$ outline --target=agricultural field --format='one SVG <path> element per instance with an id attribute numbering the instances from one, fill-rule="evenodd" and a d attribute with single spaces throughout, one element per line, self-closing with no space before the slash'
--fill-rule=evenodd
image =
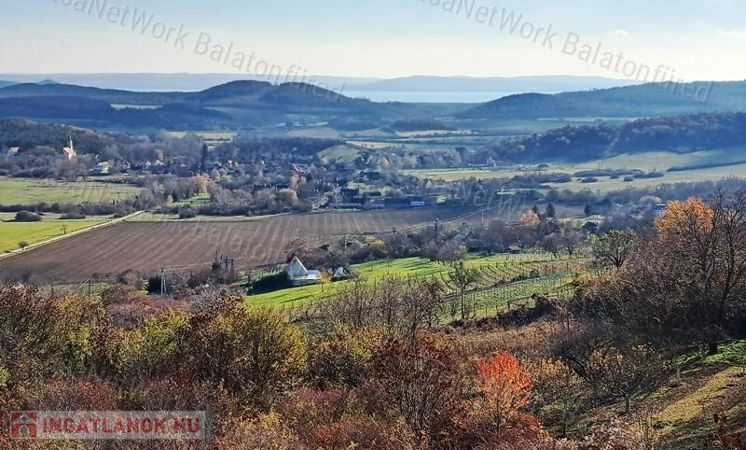
<path id="1" fill-rule="evenodd" d="M 303 237 L 309 244 L 318 246 L 343 238 L 347 234 L 354 235 L 390 232 L 395 229 L 402 231 L 428 226 L 438 218 L 447 225 L 481 220 L 481 211 L 468 207 L 446 207 L 411 210 L 390 210 L 359 212 L 337 212 L 297 214 L 235 220 L 182 222 L 178 221 L 133 221 L 115 225 L 80 235 L 0 261 L 0 272 L 8 279 L 31 273 L 36 280 L 83 281 L 95 274 L 114 275 L 127 270 L 135 270 L 149 273 L 159 271 L 162 265 L 175 270 L 198 270 L 208 268 L 217 253 L 235 259 L 239 270 L 285 262 L 283 247 L 294 238 Z M 485 220 L 521 212 L 493 209 L 485 212 Z"/>
<path id="2" fill-rule="evenodd" d="M 493 285 L 519 277 L 528 277 L 532 270 L 543 272 L 569 273 L 578 267 L 578 260 L 559 260 L 546 253 L 530 254 L 496 255 L 488 257 L 471 257 L 465 261 L 465 266 L 481 271 L 485 286 L 472 294 L 474 302 L 481 309 L 489 306 L 493 312 L 495 303 L 507 304 L 510 300 L 518 300 L 527 298 L 534 294 L 548 293 L 565 284 L 568 277 L 564 275 L 558 277 L 553 273 L 549 273 L 545 276 L 497 287 Z M 353 273 L 367 283 L 373 283 L 378 280 L 389 277 L 401 278 L 414 277 L 444 277 L 451 270 L 449 266 L 431 261 L 425 258 L 407 258 L 394 260 L 378 261 L 352 266 Z M 338 283 L 315 285 L 288 289 L 247 297 L 247 304 L 258 307 L 289 308 L 296 308 L 310 302 L 320 301 L 335 295 L 350 285 L 350 280 Z"/>
<path id="3" fill-rule="evenodd" d="M 553 188 L 559 189 L 582 190 L 589 189 L 593 191 L 606 192 L 625 189 L 629 187 L 649 187 L 667 183 L 707 181 L 718 181 L 726 178 L 741 176 L 746 172 L 746 156 L 741 149 L 702 151 L 683 154 L 667 152 L 653 152 L 637 154 L 627 154 L 589 162 L 576 164 L 548 163 L 549 168 L 541 171 L 545 173 L 560 173 L 573 174 L 582 171 L 605 169 L 617 170 L 626 169 L 663 173 L 663 178 L 637 179 L 632 182 L 625 182 L 621 179 L 611 179 L 607 177 L 600 177 L 597 183 L 582 183 L 579 177 L 570 183 L 548 183 Z M 429 178 L 453 181 L 474 178 L 480 179 L 505 178 L 536 173 L 536 165 L 517 165 L 513 167 L 501 169 L 470 169 L 412 170 L 405 173 L 423 178 Z M 708 165 L 717 165 L 717 167 L 703 167 Z"/>
<path id="4" fill-rule="evenodd" d="M 173 138 L 182 139 L 189 134 L 192 133 L 203 139 L 207 144 L 212 146 L 231 141 L 234 139 L 237 134 L 236 132 L 218 131 L 172 131 L 167 134 Z"/>
<path id="5" fill-rule="evenodd" d="M 44 220 L 40 222 L 13 222 L 13 214 L 5 213 L 0 213 L 0 255 L 19 249 L 19 243 L 24 242 L 30 245 L 56 238 L 104 223 L 109 219 L 103 217 L 89 218 L 81 220 L 60 220 L 55 217 L 45 216 Z"/>
<path id="6" fill-rule="evenodd" d="M 130 198 L 139 194 L 140 188 L 130 185 L 90 181 L 68 182 L 64 181 L 8 178 L 0 177 L 0 205 L 29 205 L 43 202 L 48 203 L 77 204 L 86 202 L 93 203 L 105 203 Z"/>

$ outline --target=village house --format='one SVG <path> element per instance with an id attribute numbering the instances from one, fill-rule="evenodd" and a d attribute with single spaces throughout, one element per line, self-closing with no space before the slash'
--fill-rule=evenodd
<path id="1" fill-rule="evenodd" d="M 317 284 L 321 282 L 321 272 L 317 270 L 308 270 L 298 258 L 294 257 L 292 261 L 288 266 L 286 270 L 291 283 L 294 286 L 304 286 Z"/>
<path id="2" fill-rule="evenodd" d="M 112 171 L 112 165 L 108 162 L 99 162 L 90 171 L 92 175 L 103 176 L 110 175 Z"/>

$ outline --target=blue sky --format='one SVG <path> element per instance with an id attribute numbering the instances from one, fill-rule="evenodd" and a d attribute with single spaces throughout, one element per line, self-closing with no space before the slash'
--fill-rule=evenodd
<path id="1" fill-rule="evenodd" d="M 573 0 L 551 1 L 529 0 L 456 0 L 455 8 L 444 7 L 445 0 L 215 0 L 211 1 L 183 0 L 0 0 L 0 25 L 4 33 L 0 45 L 0 73 L 109 72 L 159 72 L 236 73 L 253 68 L 229 63 L 238 51 L 274 66 L 322 75 L 390 77 L 420 74 L 443 75 L 500 76 L 562 74 L 595 75 L 624 78 L 624 74 L 579 56 L 579 47 L 586 44 L 616 55 L 622 52 L 626 61 L 651 67 L 666 66 L 666 71 L 681 79 L 746 79 L 746 2 L 739 0 Z M 164 29 L 174 27 L 174 35 L 163 39 L 161 29 L 132 31 L 131 15 L 118 22 L 96 14 L 114 7 L 143 11 Z M 210 58 L 214 44 L 225 48 L 232 44 L 234 53 L 224 58 Z M 477 19 L 473 12 L 480 7 L 494 11 L 492 25 Z M 545 44 L 543 30 L 551 25 L 555 37 Z M 570 33 L 580 41 L 574 49 L 565 46 Z M 75 6 L 97 8 L 93 13 L 77 11 Z M 188 35 L 174 43 L 177 28 Z M 201 38 L 209 37 L 210 44 L 198 47 Z M 501 22 L 512 13 L 513 21 Z M 464 11 L 471 5 L 471 17 Z"/>

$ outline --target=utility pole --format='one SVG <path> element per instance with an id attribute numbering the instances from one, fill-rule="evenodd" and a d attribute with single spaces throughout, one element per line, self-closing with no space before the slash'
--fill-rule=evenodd
<path id="1" fill-rule="evenodd" d="M 161 290 L 161 296 L 163 296 L 167 295 L 167 286 L 166 281 L 165 266 L 161 266 L 161 287 L 160 292 Z"/>

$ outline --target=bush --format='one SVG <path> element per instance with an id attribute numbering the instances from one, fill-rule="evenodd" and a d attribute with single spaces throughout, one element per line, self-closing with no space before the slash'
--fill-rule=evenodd
<path id="1" fill-rule="evenodd" d="M 280 272 L 275 274 L 269 275 L 258 280 L 251 285 L 251 294 L 259 294 L 271 292 L 292 287 L 292 284 L 288 275 L 286 272 Z"/>
<path id="2" fill-rule="evenodd" d="M 158 316 L 146 319 L 144 325 L 134 330 L 122 333 L 120 339 L 114 347 L 116 365 L 123 380 L 135 383 L 149 379 L 153 376 L 168 373 L 178 367 L 185 351 L 184 341 L 185 335 L 189 329 L 189 318 L 185 313 L 169 310 Z"/>
<path id="3" fill-rule="evenodd" d="M 189 219 L 197 217 L 197 211 L 191 208 L 182 208 L 178 210 L 179 219 Z"/>
<path id="4" fill-rule="evenodd" d="M 38 214 L 30 211 L 24 210 L 16 212 L 15 219 L 16 222 L 38 222 L 42 220 L 41 216 Z"/>
<path id="5" fill-rule="evenodd" d="M 231 392 L 246 394 L 256 406 L 268 407 L 275 396 L 292 388 L 300 379 L 305 371 L 306 348 L 301 330 L 286 323 L 281 315 L 273 311 L 253 309 L 237 305 L 230 313 L 221 315 L 195 330 L 189 347 L 192 357 L 190 364 L 199 376 L 208 381 L 219 383 Z"/>

